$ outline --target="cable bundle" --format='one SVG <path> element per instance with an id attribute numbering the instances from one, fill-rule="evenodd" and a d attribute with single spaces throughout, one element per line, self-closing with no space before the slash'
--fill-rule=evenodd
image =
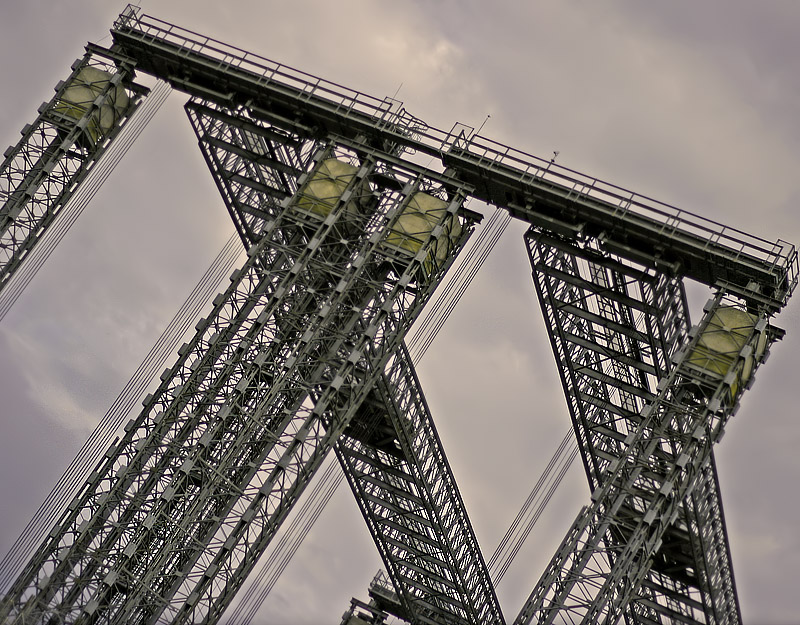
<path id="1" fill-rule="evenodd" d="M 578 445 L 573 439 L 574 433 L 569 429 L 537 482 L 531 491 L 514 520 L 487 563 L 489 571 L 495 586 L 499 584 L 516 556 L 568 471 L 578 454 Z"/>

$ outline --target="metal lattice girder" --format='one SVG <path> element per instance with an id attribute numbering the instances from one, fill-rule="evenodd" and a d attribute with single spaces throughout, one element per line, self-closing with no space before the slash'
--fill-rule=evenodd
<path id="1" fill-rule="evenodd" d="M 679 267 L 682 274 L 709 285 L 719 285 L 778 311 L 785 303 L 798 282 L 797 250 L 785 241 L 770 242 L 557 165 L 477 135 L 467 137 L 427 126 L 389 99 L 379 99 L 324 80 L 141 13 L 136 7 L 129 6 L 115 23 L 111 32 L 116 46 L 137 60 L 137 70 L 150 73 L 168 82 L 174 88 L 228 107 L 244 102 L 263 117 L 292 127 L 294 122 L 351 140 L 366 136 L 372 145 L 397 145 L 440 161 L 454 176 L 472 188 L 471 195 L 488 203 L 505 208 L 515 217 L 554 232 L 602 238 L 607 250 L 655 267 Z"/>
<path id="2" fill-rule="evenodd" d="M 403 604 L 403 617 L 415 623 L 436 622 L 471 623 L 503 623 L 502 616 L 488 573 L 407 353 L 399 349 L 335 449 Z M 253 119 L 249 110 L 229 111 L 193 98 L 186 107 L 210 171 L 244 240 L 259 240 L 270 203 L 286 195 L 311 141 Z M 317 290 L 333 288 L 320 274 Z M 293 329 L 285 327 L 283 336 L 290 336 Z M 413 512 L 403 513 L 407 505 L 413 505 Z"/>
<path id="3" fill-rule="evenodd" d="M 591 490 L 601 487 L 607 465 L 620 457 L 625 448 L 624 440 L 640 423 L 639 411 L 654 398 L 657 383 L 672 367 L 670 357 L 684 340 L 690 324 L 681 280 L 659 272 L 642 270 L 589 246 L 580 246 L 531 229 L 526 237 L 537 292 L 543 310 Z M 629 608 L 627 618 L 632 622 L 660 622 L 674 618 L 686 623 L 736 623 L 741 622 L 713 455 L 690 498 L 685 501 L 679 518 L 668 534 L 636 601 Z"/>
<path id="4" fill-rule="evenodd" d="M 738 409 L 740 396 L 766 353 L 767 347 L 781 332 L 767 326 L 768 313 L 749 314 L 738 301 L 727 301 L 721 291 L 706 307 L 706 313 L 699 325 L 690 332 L 691 340 L 674 356 L 675 368 L 658 383 L 656 398 L 641 410 L 641 424 L 626 437 L 624 455 L 608 465 L 602 485 L 592 493 L 593 504 L 581 511 L 517 619 L 516 623 L 605 623 L 617 622 L 649 572 L 669 530 L 680 514 L 682 502 L 690 495 L 711 455 L 711 445 L 719 439 L 728 420 Z M 619 533 L 626 535 L 623 541 L 614 538 Z"/>
<path id="5" fill-rule="evenodd" d="M 12 587 L 0 608 L 0 618 L 16 623 L 74 622 L 79 623 L 215 623 L 378 378 L 420 309 L 469 234 L 474 215 L 460 210 L 465 191 L 442 184 L 435 174 L 415 165 L 401 170 L 376 161 L 362 162 L 352 151 L 331 147 L 318 150 L 297 193 L 279 205 L 242 270 L 235 273 L 226 292 L 215 297 L 212 315 L 198 323 L 194 338 L 180 349 L 178 361 L 162 375 L 162 383 L 103 458 Z M 420 235 L 413 252 L 396 243 L 405 213 L 421 193 L 441 199 L 440 223 Z M 328 165 L 333 156 L 351 172 L 335 196 L 320 198 L 309 188 L 317 172 Z M 443 244 L 445 238 L 448 254 L 432 262 L 432 252 Z M 456 222 L 462 227 L 457 237 L 444 225 Z M 335 288 L 317 291 L 321 276 Z M 293 328 L 295 338 L 284 340 L 285 328 Z"/>
<path id="6" fill-rule="evenodd" d="M 6 150 L 0 169 L 0 291 L 47 230 L 52 225 L 63 207 L 100 157 L 108 148 L 148 91 L 133 83 L 133 60 L 90 43 L 84 57 L 73 64 L 71 75 L 57 86 L 53 98 L 40 106 L 38 118 L 23 129 L 20 141 Z"/>
<path id="7" fill-rule="evenodd" d="M 499 624 L 504 622 L 490 578 L 408 354 L 404 346 L 393 356 L 386 371 L 337 444 L 336 452 L 406 613 L 399 615 L 415 624 Z"/>
<path id="8" fill-rule="evenodd" d="M 275 206 L 292 194 L 296 186 L 296 179 L 302 174 L 310 152 L 314 148 L 315 142 L 290 131 L 251 119 L 249 109 L 243 109 L 234 113 L 197 98 L 191 98 L 185 108 L 198 139 L 200 148 L 240 236 L 247 247 L 259 241 L 264 226 Z"/>

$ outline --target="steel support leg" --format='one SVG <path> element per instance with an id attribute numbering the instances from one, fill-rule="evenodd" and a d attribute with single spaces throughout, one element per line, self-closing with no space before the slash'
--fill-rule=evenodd
<path id="1" fill-rule="evenodd" d="M 711 447 L 736 409 L 744 385 L 765 353 L 765 347 L 778 333 L 768 328 L 765 314 L 750 315 L 735 301 L 724 303 L 722 292 L 713 300 L 699 326 L 690 332 L 691 340 L 673 357 L 675 366 L 658 384 L 655 399 L 640 410 L 640 424 L 624 438 L 625 453 L 608 464 L 600 486 L 592 493 L 593 504 L 581 512 L 517 619 L 516 623 L 551 623 L 558 619 L 570 623 L 617 622 L 653 567 L 686 500 L 697 486 L 711 455 Z M 746 321 L 730 327 L 720 320 L 731 313 Z M 722 335 L 726 353 L 716 352 L 708 345 Z"/>
<path id="2" fill-rule="evenodd" d="M 685 338 L 689 323 L 681 280 L 656 271 L 637 268 L 588 246 L 583 247 L 531 230 L 526 238 L 533 269 L 534 280 L 547 324 L 591 489 L 599 487 L 604 468 L 622 453 L 624 437 L 638 425 L 638 412 L 645 403 L 652 400 L 657 383 L 672 367 L 670 357 Z M 630 622 L 660 622 L 678 618 L 685 623 L 739 623 L 740 617 L 713 456 L 693 494 L 684 504 L 683 510 L 637 599 L 625 615 Z"/>
<path id="3" fill-rule="evenodd" d="M 90 45 L 85 56 L 73 63 L 72 72 L 66 81 L 59 83 L 51 100 L 41 105 L 36 121 L 24 128 L 19 142 L 5 151 L 0 169 L 0 292 L 57 217 L 95 163 L 108 148 L 148 91 L 133 83 L 133 61 L 98 46 Z"/>
<path id="4" fill-rule="evenodd" d="M 279 205 L 243 270 L 234 275 L 229 290 L 215 298 L 213 314 L 198 324 L 196 336 L 180 350 L 178 362 L 164 373 L 158 391 L 146 399 L 144 411 L 127 426 L 125 436 L 111 448 L 14 585 L 0 608 L 0 617 L 15 623 L 46 623 L 53 619 L 77 623 L 213 623 L 218 619 L 303 490 L 364 399 L 471 229 L 470 219 L 456 215 L 465 196 L 444 188 L 432 173 L 381 167 L 381 177 L 394 179 L 391 188 L 371 180 L 380 163 L 363 164 L 352 151 L 322 148 L 297 192 Z M 441 196 L 443 225 L 457 220 L 464 231 L 444 244 L 445 229 L 422 236 L 417 254 L 392 244 L 405 208 L 422 191 Z M 351 173 L 334 196 L 321 199 L 311 186 L 312 177 L 334 157 L 349 164 Z M 450 252 L 432 265 L 431 250 L 443 243 Z M 317 292 L 320 274 L 336 287 Z M 282 338 L 287 326 L 296 330 L 292 339 Z M 328 213 L 316 210 L 324 200 Z"/>

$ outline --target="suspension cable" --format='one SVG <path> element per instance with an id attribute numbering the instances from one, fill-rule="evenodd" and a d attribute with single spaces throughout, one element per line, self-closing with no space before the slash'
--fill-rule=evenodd
<path id="1" fill-rule="evenodd" d="M 573 438 L 574 434 L 570 428 L 523 505 L 489 561 L 488 565 L 494 584 L 498 585 L 504 576 L 559 486 L 578 455 L 578 447 Z"/>

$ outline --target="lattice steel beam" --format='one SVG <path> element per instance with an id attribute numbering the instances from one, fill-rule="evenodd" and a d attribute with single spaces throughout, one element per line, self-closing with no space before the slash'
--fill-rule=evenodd
<path id="1" fill-rule="evenodd" d="M 635 267 L 589 245 L 583 246 L 531 230 L 526 236 L 537 293 L 543 310 L 591 490 L 598 489 L 609 463 L 619 458 L 625 447 L 624 438 L 638 426 L 640 409 L 654 398 L 657 383 L 672 367 L 670 358 L 685 339 L 690 324 L 681 279 Z M 626 618 L 633 623 L 680 619 L 687 623 L 737 623 L 741 621 L 713 456 L 690 499 L 685 502 L 678 523 L 671 530 L 641 591 L 640 600 L 629 608 Z"/>
<path id="2" fill-rule="evenodd" d="M 89 44 L 86 55 L 72 64 L 72 72 L 67 79 L 57 85 L 53 99 L 40 105 L 38 118 L 23 129 L 20 141 L 6 150 L 0 169 L 0 292 L 49 227 L 55 222 L 62 209 L 96 162 L 109 147 L 149 90 L 133 83 L 135 62 L 119 53 Z"/>
<path id="3" fill-rule="evenodd" d="M 626 449 L 619 459 L 610 463 L 600 487 L 592 494 L 593 504 L 580 513 L 518 617 L 515 623 L 579 623 L 617 622 L 654 565 L 685 500 L 697 486 L 704 467 L 710 461 L 712 444 L 719 439 L 729 418 L 736 412 L 742 391 L 766 353 L 769 343 L 783 333 L 767 325 L 768 312 L 749 314 L 738 300 L 727 300 L 721 291 L 706 307 L 706 313 L 699 325 L 690 332 L 691 340 L 674 356 L 675 366 L 659 383 L 655 399 L 640 411 L 641 423 L 625 438 Z"/>
<path id="4" fill-rule="evenodd" d="M 415 623 L 503 623 L 501 612 L 484 562 L 406 349 L 400 348 L 335 448 L 342 466 L 400 598 L 403 618 Z M 268 213 L 263 202 L 276 201 L 274 189 L 284 186 L 302 169 L 304 146 L 313 142 L 251 118 L 248 111 L 231 112 L 193 98 L 186 107 L 206 162 L 240 233 L 246 241 L 259 240 Z M 334 285 L 320 282 L 318 289 L 331 289 Z"/>
<path id="5" fill-rule="evenodd" d="M 214 300 L 213 314 L 198 323 L 196 336 L 179 351 L 179 359 L 163 376 L 158 390 L 146 399 L 143 412 L 128 424 L 124 438 L 113 445 L 10 590 L 0 609 L 0 617 L 15 623 L 44 623 L 54 619 L 78 623 L 215 623 L 328 452 L 355 413 L 471 229 L 473 214 L 459 212 L 466 192 L 413 165 L 402 169 L 373 160 L 365 162 L 349 149 L 320 146 L 297 190 L 276 208 L 243 269 L 233 276 L 230 288 Z M 439 198 L 438 221 L 408 249 L 402 220 L 409 206 L 420 201 L 420 193 Z M 319 197 L 315 175 L 329 167 L 333 156 L 349 171 L 333 196 Z M 321 282 L 334 288 L 317 289 Z"/>
<path id="6" fill-rule="evenodd" d="M 371 395 L 336 446 L 336 452 L 403 605 L 407 619 L 414 623 L 441 624 L 504 623 L 489 575 L 407 352 L 403 346 L 395 355 L 387 368 L 386 376 L 377 383 Z"/>
<path id="7" fill-rule="evenodd" d="M 590 235 L 602 239 L 608 250 L 655 268 L 676 268 L 683 274 L 710 286 L 722 284 L 728 289 L 776 310 L 784 305 L 798 280 L 797 250 L 785 241 L 770 242 L 639 195 L 478 136 L 466 136 L 433 128 L 411 115 L 391 99 L 378 99 L 312 76 L 147 15 L 130 6 L 115 23 L 111 34 L 118 47 L 137 59 L 137 68 L 165 80 L 174 88 L 230 108 L 243 101 L 261 116 L 288 128 L 297 123 L 351 140 L 366 137 L 373 146 L 398 145 L 434 158 L 472 189 L 472 196 L 508 210 L 513 216 L 555 232 Z"/>

